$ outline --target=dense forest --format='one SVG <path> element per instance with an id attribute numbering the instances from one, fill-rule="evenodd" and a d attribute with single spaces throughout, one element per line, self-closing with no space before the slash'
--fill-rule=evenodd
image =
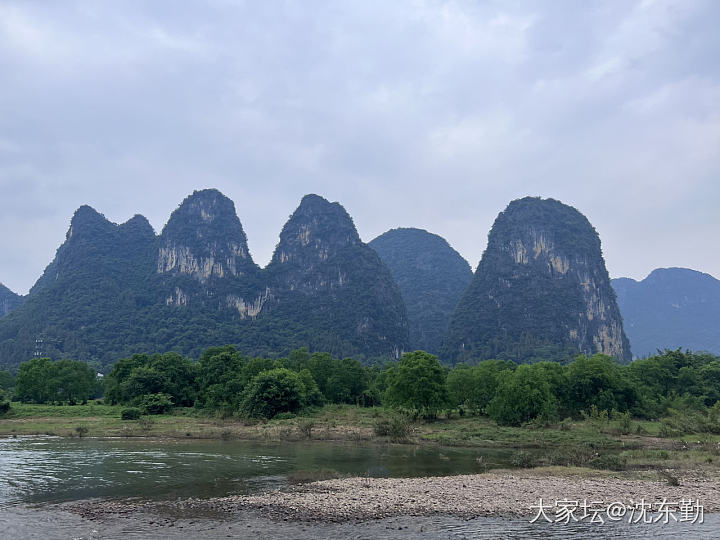
<path id="1" fill-rule="evenodd" d="M 720 357 L 675 349 L 624 366 L 606 355 L 579 356 L 569 363 L 545 362 L 518 365 L 510 361 L 486 360 L 472 366 L 461 364 L 451 369 L 441 365 L 435 356 L 421 350 L 405 354 L 401 359 L 369 367 L 351 358 L 334 358 L 328 353 L 311 353 L 304 347 L 278 359 L 245 356 L 233 346 L 207 348 L 196 362 L 175 353 L 130 356 L 115 363 L 111 372 L 100 382 L 83 362 L 37 358 L 22 364 L 16 377 L 0 370 L 0 386 L 14 399 L 34 403 L 80 403 L 103 395 L 108 404 L 121 404 L 145 414 L 165 413 L 176 407 L 191 407 L 209 414 L 261 418 L 292 414 L 328 403 L 346 403 L 366 407 L 382 405 L 430 422 L 444 411 L 488 416 L 500 425 L 546 424 L 587 415 L 624 415 L 655 420 L 682 411 L 707 429 L 720 431 Z"/>

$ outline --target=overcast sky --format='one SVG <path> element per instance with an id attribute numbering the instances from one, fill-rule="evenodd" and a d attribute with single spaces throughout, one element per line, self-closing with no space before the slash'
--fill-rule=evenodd
<path id="1" fill-rule="evenodd" d="M 483 252 L 492 222 L 509 201 L 527 195 L 552 197 L 579 208 L 599 231 L 610 276 L 641 279 L 656 267 L 685 266 L 720 276 L 720 4 L 715 0 L 565 2 L 315 1 L 14 1 L 0 0 L 0 282 L 25 294 L 61 245 L 75 208 L 88 203 L 115 223 L 143 213 L 159 233 L 174 208 L 195 189 L 217 187 L 234 201 L 256 263 L 268 263 L 282 226 L 305 193 L 317 193 L 346 206 L 365 242 L 392 227 L 415 226 L 442 235 L 475 267 Z"/>

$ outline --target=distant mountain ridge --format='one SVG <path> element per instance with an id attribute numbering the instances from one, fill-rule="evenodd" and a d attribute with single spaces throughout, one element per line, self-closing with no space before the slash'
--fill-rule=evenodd
<path id="1" fill-rule="evenodd" d="M 24 302 L 24 297 L 20 296 L 9 289 L 0 282 L 0 318 L 1 318 L 8 314 Z"/>
<path id="2" fill-rule="evenodd" d="M 685 268 L 661 268 L 653 271 L 643 280 L 638 281 L 628 278 L 617 278 L 612 281 L 624 320 L 625 329 L 636 357 L 642 357 L 654 354 L 660 349 L 680 349 L 702 350 L 720 355 L 720 281 L 709 274 Z"/>
<path id="3" fill-rule="evenodd" d="M 421 229 L 413 228 L 396 228 L 388 231 L 369 242 L 389 269 L 399 287 L 407 308 L 410 331 L 410 348 L 424 350 L 434 354 L 438 354 L 453 311 L 465 289 L 472 279 L 472 270 L 466 260 L 448 244 L 444 238 Z"/>
<path id="4" fill-rule="evenodd" d="M 622 319 L 604 262 L 598 234 L 584 215 L 575 209 L 556 200 L 528 197 L 511 202 L 496 219 L 489 234 L 487 246 L 472 281 L 460 300 L 453 314 L 440 356 L 448 363 L 471 362 L 492 358 L 526 362 L 541 360 L 569 360 L 579 353 L 603 353 L 628 362 L 631 357 L 629 343 L 623 331 Z"/>
<path id="5" fill-rule="evenodd" d="M 343 356 L 396 357 L 407 347 L 408 333 L 405 306 L 388 269 L 373 250 L 361 242 L 350 217 L 341 206 L 316 195 L 306 196 L 284 228 L 272 262 L 263 270 L 252 261 L 245 234 L 232 202 L 215 189 L 195 191 L 174 211 L 160 235 L 156 235 L 146 218 L 138 215 L 122 225 L 115 224 L 87 205 L 75 211 L 65 240 L 22 306 L 0 320 L 0 365 L 14 367 L 37 352 L 54 358 L 67 357 L 94 362 L 101 366 L 137 352 L 174 351 L 197 357 L 205 347 L 233 342 L 249 355 L 280 355 L 302 346 Z M 36 339 L 41 339 L 42 351 L 36 349 Z"/>

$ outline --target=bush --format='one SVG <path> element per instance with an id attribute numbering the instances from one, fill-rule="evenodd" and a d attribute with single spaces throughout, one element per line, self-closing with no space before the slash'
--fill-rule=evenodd
<path id="1" fill-rule="evenodd" d="M 315 422 L 311 420 L 303 420 L 298 423 L 298 428 L 302 435 L 308 439 L 312 438 L 312 432 L 315 426 Z"/>
<path id="2" fill-rule="evenodd" d="M 165 414 L 171 411 L 173 406 L 172 398 L 169 394 L 161 393 L 154 394 L 142 395 L 138 402 L 138 405 L 144 414 L 153 415 Z"/>
<path id="3" fill-rule="evenodd" d="M 590 467 L 597 469 L 604 469 L 608 470 L 621 471 L 627 469 L 627 460 L 625 457 L 613 454 L 607 454 L 596 457 L 588 463 Z"/>
<path id="4" fill-rule="evenodd" d="M 521 450 L 513 453 L 511 460 L 512 466 L 516 468 L 531 468 L 536 466 L 536 461 L 530 453 L 526 451 Z"/>
<path id="5" fill-rule="evenodd" d="M 6 399 L 4 397 L 0 396 L 0 416 L 2 416 L 7 413 L 10 409 L 11 407 L 10 402 Z"/>
<path id="6" fill-rule="evenodd" d="M 399 415 L 394 415 L 387 419 L 382 419 L 377 422 L 374 427 L 374 432 L 376 436 L 386 436 L 393 442 L 403 442 L 407 441 L 412 430 L 412 425 L 409 416 L 397 414 Z"/>
<path id="7" fill-rule="evenodd" d="M 138 420 L 141 415 L 141 410 L 137 408 L 126 408 L 121 411 L 121 420 Z"/>

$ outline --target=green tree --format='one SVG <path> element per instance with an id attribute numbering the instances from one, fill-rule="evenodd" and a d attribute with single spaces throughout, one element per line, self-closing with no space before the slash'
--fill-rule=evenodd
<path id="1" fill-rule="evenodd" d="M 328 400 L 334 403 L 343 403 L 356 404 L 361 395 L 368 389 L 368 381 L 367 372 L 364 366 L 359 362 L 351 358 L 345 358 L 335 362 L 333 369 L 332 374 L 328 379 L 326 385 L 326 396 Z"/>
<path id="2" fill-rule="evenodd" d="M 557 415 L 557 401 L 552 392 L 548 376 L 544 370 L 533 365 L 519 365 L 515 371 L 503 371 L 499 376 L 498 385 L 495 395 L 488 405 L 486 410 L 491 419 L 500 425 L 508 425 L 517 426 L 539 417 L 549 420 L 554 419 Z"/>
<path id="3" fill-rule="evenodd" d="M 96 372 L 83 362 L 68 360 L 53 362 L 48 358 L 36 358 L 24 363 L 19 368 L 15 391 L 17 399 L 24 402 L 44 403 L 65 402 L 72 404 L 84 402 L 91 397 L 96 386 Z"/>
<path id="4" fill-rule="evenodd" d="M 387 387 L 385 395 L 385 402 L 392 407 L 401 407 L 416 410 L 427 418 L 435 418 L 439 409 L 445 406 L 447 402 L 447 392 L 445 384 L 445 372 L 435 356 L 424 351 L 415 351 L 404 355 L 397 364 L 389 368 L 387 375 Z"/>
<path id="5" fill-rule="evenodd" d="M 65 359 L 52 363 L 50 371 L 51 375 L 50 386 L 54 391 L 55 395 L 52 400 L 60 402 L 66 402 L 70 404 L 85 403 L 92 396 L 95 389 L 96 377 L 95 370 L 83 362 Z"/>
<path id="6" fill-rule="evenodd" d="M 110 404 L 128 403 L 132 398 L 125 394 L 125 387 L 123 385 L 129 378 L 132 372 L 135 368 L 148 366 L 149 362 L 148 356 L 143 354 L 136 354 L 129 358 L 124 358 L 117 361 L 110 372 L 105 378 L 105 400 Z"/>
<path id="7" fill-rule="evenodd" d="M 250 383 L 244 391 L 240 411 L 244 416 L 271 418 L 282 412 L 290 412 L 294 413 L 301 409 L 305 400 L 305 387 L 299 375 L 286 368 L 276 368 L 259 373 Z"/>
<path id="8" fill-rule="evenodd" d="M 497 387 L 500 371 L 514 370 L 516 366 L 513 362 L 493 360 L 481 361 L 477 366 L 472 367 L 464 364 L 459 364 L 447 374 L 447 383 L 449 399 L 449 403 L 454 407 L 462 405 L 479 412 L 483 410 L 494 396 Z"/>
<path id="9" fill-rule="evenodd" d="M 633 406 L 636 400 L 636 392 L 625 377 L 620 365 L 610 357 L 602 354 L 597 354 L 591 357 L 580 355 L 567 368 L 568 396 L 570 407 L 577 413 L 594 405 L 600 410 L 613 410 L 626 411 Z"/>
<path id="10" fill-rule="evenodd" d="M 22 363 L 19 368 L 16 382 L 15 393 L 15 398 L 24 403 L 47 403 L 53 398 L 52 391 L 48 383 L 52 363 L 50 358 L 33 358 L 32 360 Z"/>
<path id="11" fill-rule="evenodd" d="M 15 377 L 9 371 L 0 369 L 0 389 L 9 390 L 15 386 Z"/>
<path id="12" fill-rule="evenodd" d="M 158 354 L 151 357 L 151 367 L 161 375 L 165 381 L 165 386 L 162 392 L 170 395 L 173 403 L 178 406 L 189 407 L 193 405 L 197 394 L 197 388 L 195 366 L 193 363 L 174 352 L 170 352 L 162 355 Z"/>
<path id="13" fill-rule="evenodd" d="M 196 370 L 197 374 L 198 392 L 197 404 L 202 407 L 223 410 L 228 413 L 237 410 L 241 398 L 241 394 L 246 383 L 244 371 L 248 362 L 232 345 L 224 347 L 214 347 L 207 349 L 199 360 Z"/>

